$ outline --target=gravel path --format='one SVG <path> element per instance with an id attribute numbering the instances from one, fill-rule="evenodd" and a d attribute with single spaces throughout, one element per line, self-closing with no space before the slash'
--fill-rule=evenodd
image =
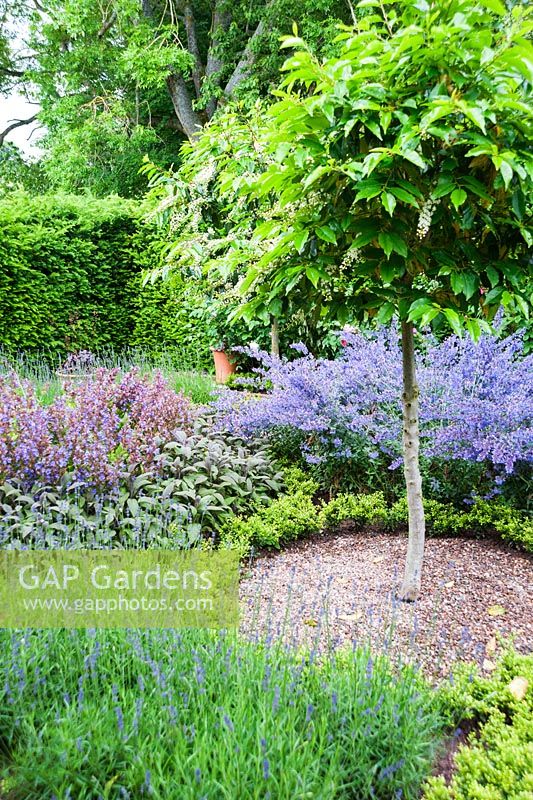
<path id="1" fill-rule="evenodd" d="M 440 538 L 428 540 L 421 598 L 413 604 L 398 603 L 394 598 L 394 588 L 399 584 L 406 548 L 406 537 L 379 533 L 341 533 L 337 535 L 322 536 L 298 542 L 279 553 L 263 555 L 256 560 L 241 584 L 241 628 L 249 636 L 280 636 L 296 645 L 309 645 L 321 649 L 329 645 L 369 644 L 379 651 L 385 650 L 419 664 L 435 678 L 447 674 L 453 661 L 458 659 L 477 660 L 484 671 L 489 673 L 500 648 L 500 637 L 513 637 L 517 648 L 528 653 L 533 647 L 533 574 L 531 557 L 492 540 Z"/>

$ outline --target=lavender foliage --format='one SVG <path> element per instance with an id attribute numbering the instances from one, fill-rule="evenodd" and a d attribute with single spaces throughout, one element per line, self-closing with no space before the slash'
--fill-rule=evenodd
<path id="1" fill-rule="evenodd" d="M 230 797 L 254 800 L 272 790 L 272 798 L 346 797 L 346 788 L 360 800 L 391 797 L 401 787 L 408 798 L 416 798 L 430 768 L 436 741 L 442 736 L 443 722 L 432 692 L 416 669 L 376 653 L 368 671 L 369 650 L 364 647 L 325 652 L 319 664 L 314 662 L 307 651 L 280 640 L 252 642 L 233 633 L 192 630 L 0 631 L 0 701 L 2 709 L 2 740 L 12 762 L 13 787 L 19 797 L 65 798 L 73 785 L 79 798 L 98 797 L 106 786 L 113 785 L 112 797 L 218 798 L 226 786 Z M 84 688 L 83 708 L 73 701 L 82 684 Z M 263 681 L 268 669 L 273 681 Z"/>

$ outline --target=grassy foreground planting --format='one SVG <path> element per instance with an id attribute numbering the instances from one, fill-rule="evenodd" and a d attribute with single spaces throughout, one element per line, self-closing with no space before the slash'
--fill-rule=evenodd
<path id="1" fill-rule="evenodd" d="M 315 662 L 313 655 L 285 651 L 281 646 L 245 643 L 228 634 L 208 634 L 196 631 L 138 632 L 1 632 L 2 658 L 0 673 L 0 739 L 2 747 L 1 788 L 14 800 L 125 798 L 255 798 L 416 798 L 430 768 L 444 723 L 429 688 L 412 668 L 391 665 L 384 656 L 373 656 L 363 648 Z"/>

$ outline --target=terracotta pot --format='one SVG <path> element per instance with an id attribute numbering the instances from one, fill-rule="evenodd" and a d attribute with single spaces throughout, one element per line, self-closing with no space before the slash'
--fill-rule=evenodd
<path id="1" fill-rule="evenodd" d="M 228 380 L 229 376 L 236 371 L 236 365 L 234 361 L 230 359 L 226 351 L 218 350 L 213 350 L 213 355 L 216 375 L 215 376 L 216 383 L 224 383 Z"/>

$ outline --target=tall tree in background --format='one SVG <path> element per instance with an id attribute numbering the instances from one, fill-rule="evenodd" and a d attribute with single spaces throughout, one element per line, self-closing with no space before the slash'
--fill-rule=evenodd
<path id="1" fill-rule="evenodd" d="M 294 16 L 317 53 L 327 51 L 339 22 L 352 20 L 350 0 L 302 0 L 296 5 L 288 0 L 164 0 L 52 0 L 45 4 L 37 0 L 0 0 L 0 87 L 17 85 L 41 104 L 40 119 L 49 131 L 44 140 L 47 168 L 53 183 L 68 190 L 86 186 L 101 194 L 122 189 L 132 195 L 141 189 L 134 167 L 145 152 L 163 166 L 175 160 L 180 140 L 193 140 L 221 106 L 237 96 L 253 100 L 266 93 L 276 81 L 280 62 L 279 36 L 290 32 Z"/>

